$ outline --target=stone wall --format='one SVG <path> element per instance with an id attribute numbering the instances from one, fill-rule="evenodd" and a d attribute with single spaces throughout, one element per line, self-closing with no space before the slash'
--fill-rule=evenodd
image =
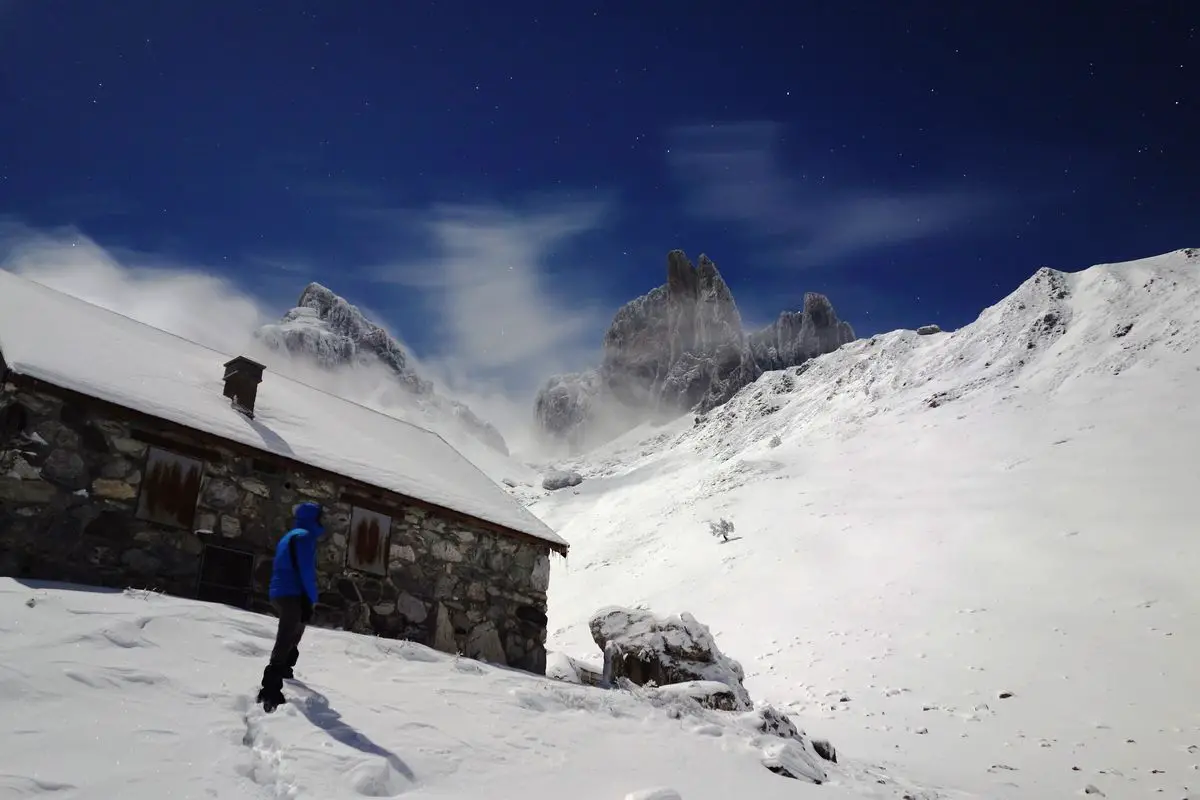
<path id="1" fill-rule="evenodd" d="M 313 624 L 422 642 L 434 648 L 540 673 L 545 671 L 546 607 L 550 545 L 451 512 L 170 423 L 10 374 L 0 386 L 0 575 L 125 588 L 129 585 L 268 611 L 267 588 L 274 545 L 290 527 L 294 505 L 309 499 L 326 505 L 326 530 L 318 554 L 320 597 Z"/>

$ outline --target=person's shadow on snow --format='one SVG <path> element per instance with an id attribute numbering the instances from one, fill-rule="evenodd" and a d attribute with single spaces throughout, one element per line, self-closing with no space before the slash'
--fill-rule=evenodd
<path id="1" fill-rule="evenodd" d="M 336 741 L 365 753 L 378 756 L 386 760 L 395 771 L 411 781 L 415 781 L 415 776 L 411 770 L 398 756 L 375 743 L 368 737 L 343 721 L 339 713 L 331 707 L 327 697 L 298 680 L 292 680 L 291 683 L 303 690 L 301 700 L 292 704 L 315 726 L 323 730 Z"/>

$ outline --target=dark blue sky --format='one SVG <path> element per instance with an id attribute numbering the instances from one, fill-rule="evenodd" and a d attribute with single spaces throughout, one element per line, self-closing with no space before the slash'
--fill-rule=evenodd
<path id="1" fill-rule="evenodd" d="M 1200 245 L 1200 4 L 1189 2 L 930 3 L 600 2 L 567 3 L 123 0 L 107 3 L 0 0 L 0 217 L 40 231 L 71 224 L 102 246 L 220 270 L 282 311 L 312 278 L 375 310 L 419 350 L 435 349 L 444 314 L 488 315 L 485 297 L 449 306 L 443 299 L 479 272 L 495 285 L 514 258 L 560 315 L 587 306 L 561 333 L 596 345 L 615 306 L 663 281 L 667 249 L 706 252 L 719 264 L 749 320 L 764 322 L 811 290 L 824 291 L 861 334 L 936 321 L 949 328 L 965 324 L 1043 264 L 1068 269 Z"/>

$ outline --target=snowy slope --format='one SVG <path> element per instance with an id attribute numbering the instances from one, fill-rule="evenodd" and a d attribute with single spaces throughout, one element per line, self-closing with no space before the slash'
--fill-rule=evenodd
<path id="1" fill-rule="evenodd" d="M 253 799 L 330 800 L 364 797 L 391 797 L 511 800 L 667 800 L 921 798 L 967 800 L 968 796 L 917 787 L 881 768 L 850 759 L 827 767 L 829 782 L 819 786 L 775 775 L 762 766 L 763 754 L 784 740 L 754 734 L 737 715 L 705 712 L 681 700 L 653 704 L 636 695 L 571 685 L 445 655 L 414 644 L 317 629 L 306 632 L 295 682 L 284 683 L 292 702 L 267 716 L 251 700 L 274 635 L 273 619 L 226 607 L 141 593 L 27 585 L 2 577 L 0 594 L 0 797 L 69 800 Z"/>
<path id="2" fill-rule="evenodd" d="M 663 428 L 637 430 L 568 466 L 585 475 L 582 485 L 544 497 L 532 509 L 574 544 L 569 562 L 553 567 L 550 647 L 594 662 L 600 659 L 585 623 L 600 604 L 643 604 L 663 615 L 686 609 L 711 628 L 721 648 L 744 664 L 753 698 L 792 706 L 810 725 L 820 724 L 844 754 L 903 760 L 907 771 L 995 798 L 1064 797 L 1092 787 L 1112 797 L 1200 797 L 1200 543 L 1196 499 L 1200 467 L 1200 256 L 1179 252 L 1067 274 L 1043 269 L 961 331 L 922 336 L 906 330 L 857 341 L 799 368 L 767 374 L 695 425 L 690 417 Z M 722 516 L 736 523 L 735 539 L 723 544 L 709 536 L 705 521 Z"/>

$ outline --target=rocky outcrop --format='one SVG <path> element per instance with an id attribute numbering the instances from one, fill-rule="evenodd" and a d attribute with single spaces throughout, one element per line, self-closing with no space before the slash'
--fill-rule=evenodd
<path id="1" fill-rule="evenodd" d="M 623 403 L 634 406 L 645 405 L 674 412 L 699 406 L 717 406 L 760 374 L 742 329 L 741 317 L 731 292 L 712 261 L 702 254 L 698 266 L 693 266 L 682 251 L 676 250 L 668 254 L 667 284 L 621 307 L 604 337 L 601 372 L 608 390 Z"/>
<path id="2" fill-rule="evenodd" d="M 751 349 L 756 362 L 763 371 L 773 371 L 797 365 L 817 356 L 830 352 L 855 339 L 855 334 L 849 323 L 839 320 L 830 301 L 823 294 L 805 293 L 802 311 L 795 312 L 783 311 L 774 323 L 749 335 Z"/>
<path id="3" fill-rule="evenodd" d="M 613 606 L 599 609 L 588 622 L 593 639 L 604 653 L 604 677 L 607 684 L 623 678 L 638 686 L 652 682 L 658 686 L 696 682 L 717 682 L 729 688 L 729 698 L 726 707 L 730 710 L 749 710 L 753 705 L 744 684 L 744 671 L 739 663 L 721 653 L 708 629 L 690 614 L 661 618 L 647 611 Z"/>
<path id="4" fill-rule="evenodd" d="M 602 398 L 603 378 L 598 370 L 590 370 L 586 372 L 557 375 L 550 378 L 543 386 L 535 398 L 535 418 L 541 430 L 555 438 L 564 440 L 574 445 L 582 444 L 582 438 L 590 422 L 594 425 L 596 417 L 604 410 L 598 401 Z"/>
<path id="5" fill-rule="evenodd" d="M 771 325 L 747 335 L 732 292 L 712 261 L 703 254 L 695 267 L 680 249 L 667 254 L 667 283 L 621 306 L 604 336 L 601 365 L 595 370 L 551 377 L 536 396 L 534 413 L 541 431 L 578 449 L 603 440 L 645 420 L 695 410 L 702 413 L 724 403 L 764 371 L 787 368 L 833 350 L 854 339 L 853 329 L 838 319 L 828 299 L 816 293 L 806 294 L 803 311 L 785 312 Z"/>
<path id="6" fill-rule="evenodd" d="M 579 485 L 583 480 L 579 473 L 574 471 L 552 470 L 543 477 L 542 486 L 544 490 L 553 491 Z"/>
<path id="7" fill-rule="evenodd" d="M 418 374 L 404 348 L 382 328 L 369 320 L 357 307 L 318 283 L 310 283 L 303 291 L 295 308 L 286 313 L 281 322 L 265 325 L 256 332 L 257 339 L 269 349 L 305 359 L 324 369 L 333 370 L 345 367 L 370 368 L 380 366 L 395 379 L 397 385 L 435 415 L 453 421 L 474 437 L 502 453 L 508 454 L 507 445 L 497 429 L 477 416 L 464 404 L 444 397 L 436 392 L 432 383 Z"/>

